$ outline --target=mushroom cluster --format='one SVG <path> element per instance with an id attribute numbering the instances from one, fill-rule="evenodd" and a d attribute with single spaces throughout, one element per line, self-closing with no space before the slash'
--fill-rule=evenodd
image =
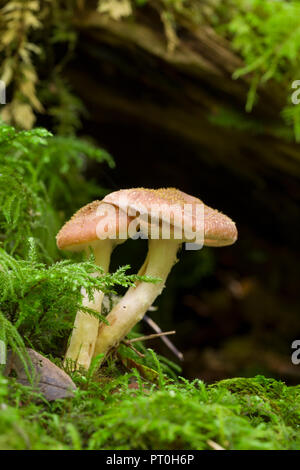
<path id="1" fill-rule="evenodd" d="M 225 215 L 207 206 L 199 199 L 173 188 L 152 189 L 137 188 L 117 191 L 109 194 L 101 201 L 96 201 L 86 206 L 74 215 L 70 221 L 66 223 L 57 236 L 58 247 L 62 249 L 81 250 L 94 249 L 96 263 L 108 272 L 111 253 L 115 246 L 129 238 L 148 238 L 148 252 L 145 260 L 137 275 L 158 278 L 159 282 L 154 283 L 138 282 L 134 287 L 130 287 L 124 296 L 113 308 L 107 317 L 108 325 L 101 323 L 95 318 L 82 312 L 78 312 L 66 357 L 76 361 L 78 365 L 88 368 L 92 357 L 101 353 L 105 356 L 114 347 L 126 336 L 136 323 L 140 321 L 163 289 L 169 273 L 177 259 L 177 254 L 184 241 L 190 249 L 200 248 L 204 245 L 216 247 L 234 244 L 237 238 L 237 230 L 233 221 Z M 93 302 L 89 301 L 84 291 L 84 304 L 100 312 L 103 297 L 100 293 L 96 294 Z"/>

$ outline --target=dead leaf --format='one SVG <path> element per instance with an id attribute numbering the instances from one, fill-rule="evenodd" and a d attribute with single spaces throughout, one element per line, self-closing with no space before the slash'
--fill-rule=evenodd
<path id="1" fill-rule="evenodd" d="M 45 357 L 31 349 L 27 349 L 28 356 L 30 357 L 34 371 L 33 372 L 33 384 L 44 396 L 49 402 L 57 399 L 69 397 L 73 397 L 73 390 L 77 389 L 69 375 Z M 30 383 L 24 365 L 18 356 L 10 351 L 8 354 L 7 360 L 6 375 L 10 374 L 11 370 L 15 371 L 17 375 L 17 381 L 24 385 L 30 385 Z M 33 368 L 29 366 L 29 371 Z"/>
<path id="2" fill-rule="evenodd" d="M 121 361 L 125 368 L 131 370 L 135 368 L 143 378 L 147 380 L 152 383 L 158 383 L 159 381 L 159 374 L 154 370 L 144 365 L 137 362 L 131 358 L 122 356 L 120 356 Z"/>

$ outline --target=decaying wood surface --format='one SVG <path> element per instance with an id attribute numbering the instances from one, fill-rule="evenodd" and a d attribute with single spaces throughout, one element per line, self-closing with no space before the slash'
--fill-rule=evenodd
<path id="1" fill-rule="evenodd" d="M 148 25 L 143 23 L 143 19 L 115 21 L 91 10 L 75 20 L 77 25 L 83 33 L 81 42 L 83 52 L 89 55 L 95 66 L 95 78 L 98 71 L 115 62 L 115 69 L 108 72 L 120 74 L 119 88 L 114 86 L 114 81 L 100 83 L 82 67 L 73 80 L 85 84 L 82 91 L 87 100 L 104 108 L 116 109 L 134 119 L 140 119 L 163 128 L 167 131 L 178 133 L 185 138 L 210 148 L 216 132 L 216 126 L 210 123 L 210 119 L 223 107 L 234 109 L 243 114 L 246 96 L 249 85 L 249 76 L 236 80 L 231 79 L 233 72 L 243 65 L 242 60 L 232 52 L 228 43 L 207 26 L 183 30 L 177 48 L 173 51 L 168 51 L 167 42 L 162 25 Z M 234 132 L 235 140 L 231 142 L 232 130 L 218 128 L 218 147 L 214 141 L 215 156 L 221 159 L 230 156 L 228 163 L 234 166 L 241 160 L 237 154 L 242 145 L 246 145 L 252 155 L 243 154 L 244 163 L 256 172 L 260 162 L 267 163 L 267 167 L 274 167 L 300 177 L 300 151 L 298 145 L 287 143 L 273 136 L 274 130 L 280 126 L 279 112 L 283 104 L 280 88 L 268 85 L 265 89 L 260 90 L 260 101 L 249 118 L 258 119 L 262 124 L 262 134 L 254 137 L 247 132 L 247 142 L 245 142 L 245 132 Z M 161 94 L 168 105 L 164 106 L 153 96 L 134 97 L 124 93 L 122 79 L 130 75 L 132 82 L 140 80 L 145 87 L 159 96 Z M 111 47 L 107 52 L 107 61 L 102 56 L 104 46 Z M 132 64 L 122 61 L 123 54 L 132 60 Z M 118 52 L 121 58 L 117 64 Z"/>

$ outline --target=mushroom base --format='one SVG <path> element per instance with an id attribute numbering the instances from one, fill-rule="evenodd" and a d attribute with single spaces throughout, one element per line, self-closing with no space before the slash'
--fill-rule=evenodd
<path id="1" fill-rule="evenodd" d="M 177 260 L 176 256 L 179 248 L 182 242 L 177 240 L 149 240 L 149 250 L 145 261 L 138 274 L 139 275 L 145 275 L 161 279 L 161 281 L 154 283 L 140 282 L 134 287 L 129 288 L 126 294 L 112 310 L 107 317 L 109 325 L 101 324 L 99 328 L 98 336 L 95 347 L 94 355 L 102 354 L 106 355 L 109 350 L 117 345 L 143 317 L 146 312 L 163 290 L 166 279 L 170 271 Z"/>
<path id="2" fill-rule="evenodd" d="M 94 352 L 95 345 L 98 333 L 99 323 L 98 319 L 84 312 L 79 311 L 76 316 L 70 342 L 65 357 L 65 361 L 70 360 L 74 361 L 77 367 L 89 368 Z M 104 240 L 94 248 L 95 260 L 96 264 L 103 268 L 104 272 L 108 272 L 112 247 L 112 243 L 110 239 Z M 83 306 L 95 310 L 97 313 L 100 312 L 104 294 L 98 291 L 95 291 L 93 300 L 90 301 L 86 292 L 85 289 L 82 289 L 83 300 L 82 302 Z M 96 277 L 98 273 L 92 274 Z"/>

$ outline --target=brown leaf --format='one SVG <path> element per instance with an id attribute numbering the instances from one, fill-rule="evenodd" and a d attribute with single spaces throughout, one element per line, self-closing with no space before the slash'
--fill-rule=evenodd
<path id="1" fill-rule="evenodd" d="M 30 357 L 34 371 L 33 372 L 33 384 L 44 396 L 49 402 L 57 399 L 69 397 L 73 397 L 73 392 L 76 388 L 75 384 L 65 372 L 45 357 L 31 349 L 27 349 L 28 356 Z M 24 365 L 20 359 L 16 354 L 9 352 L 8 354 L 6 372 L 7 376 L 13 369 L 16 373 L 18 382 L 24 385 L 30 385 L 30 383 Z M 29 363 L 28 367 L 31 372 L 32 369 Z"/>
<path id="2" fill-rule="evenodd" d="M 120 356 L 121 361 L 125 368 L 131 370 L 135 368 L 143 378 L 147 380 L 152 383 L 158 383 L 159 381 L 159 374 L 154 370 L 138 362 L 137 362 L 131 358 L 123 356 Z"/>

